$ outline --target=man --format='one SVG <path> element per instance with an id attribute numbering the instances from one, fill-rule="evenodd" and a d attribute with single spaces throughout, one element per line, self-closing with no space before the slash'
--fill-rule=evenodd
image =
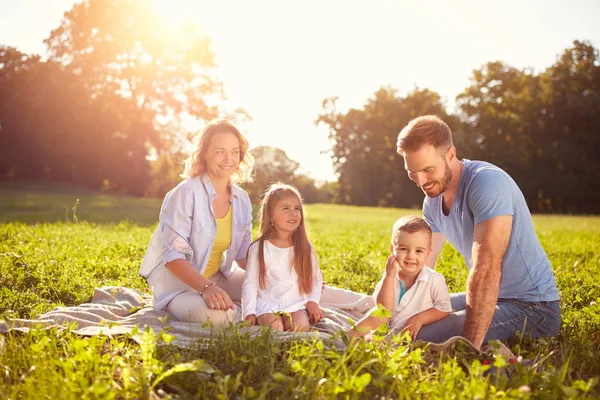
<path id="1" fill-rule="evenodd" d="M 432 269 L 447 238 L 463 256 L 469 269 L 466 293 L 451 294 L 453 312 L 450 316 L 422 328 L 416 339 L 434 342 L 441 342 L 452 336 L 462 335 L 479 348 L 490 339 L 504 340 L 514 336 L 519 331 L 532 337 L 557 335 L 561 321 L 558 291 L 549 260 L 536 235 L 531 216 L 522 193 L 512 178 L 500 168 L 483 161 L 458 160 L 449 127 L 437 116 L 427 115 L 412 120 L 399 134 L 397 152 L 403 156 L 408 176 L 424 191 L 423 215 L 433 230 L 433 250 L 427 263 Z"/>

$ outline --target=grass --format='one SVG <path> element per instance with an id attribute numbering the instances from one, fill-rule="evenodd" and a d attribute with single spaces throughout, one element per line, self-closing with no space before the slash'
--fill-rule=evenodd
<path id="1" fill-rule="evenodd" d="M 267 329 L 254 341 L 233 327 L 214 331 L 215 346 L 184 349 L 171 345 L 168 332 L 157 337 L 145 331 L 143 345 L 138 345 L 127 336 L 82 338 L 66 330 L 35 330 L 26 334 L 13 333 L 0 336 L 0 398 L 136 398 L 159 397 L 170 398 L 504 398 L 599 398 L 600 349 L 600 218 L 592 216 L 536 215 L 533 222 L 553 265 L 561 297 L 564 320 L 559 337 L 534 340 L 523 338 L 507 343 L 517 355 L 543 360 L 535 370 L 516 365 L 512 379 L 491 373 L 478 357 L 458 351 L 432 359 L 428 352 L 400 337 L 366 343 L 350 344 L 345 351 L 332 350 L 319 340 L 278 343 Z M 136 274 L 157 218 L 160 200 L 136 199 L 82 190 L 75 187 L 42 183 L 0 183 L 0 318 L 31 318 L 60 305 L 73 306 L 90 300 L 95 286 L 119 285 L 147 291 L 147 283 Z M 419 211 L 317 204 L 306 207 L 311 237 L 328 283 L 367 293 L 373 290 L 386 260 L 391 226 L 398 216 Z M 467 272 L 463 259 L 450 245 L 445 246 L 437 269 L 445 275 L 451 291 L 463 291 Z M 491 361 L 499 366 L 507 361 L 500 358 Z"/>

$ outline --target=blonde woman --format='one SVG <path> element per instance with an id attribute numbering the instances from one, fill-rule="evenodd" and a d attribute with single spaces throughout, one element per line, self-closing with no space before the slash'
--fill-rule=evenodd
<path id="1" fill-rule="evenodd" d="M 236 127 L 228 120 L 216 120 L 209 122 L 197 139 L 195 150 L 185 162 L 184 180 L 166 195 L 161 208 L 158 226 L 154 232 L 139 273 L 146 278 L 153 292 L 153 305 L 155 309 L 164 310 L 180 321 L 210 322 L 217 326 L 235 320 L 233 302 L 241 301 L 241 289 L 246 261 L 246 253 L 251 242 L 252 210 L 248 194 L 236 184 L 249 180 L 254 160 L 248 151 L 248 142 Z"/>

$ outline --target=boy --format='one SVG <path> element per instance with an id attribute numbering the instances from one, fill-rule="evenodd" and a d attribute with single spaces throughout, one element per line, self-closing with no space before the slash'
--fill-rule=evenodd
<path id="1" fill-rule="evenodd" d="M 431 252 L 432 232 L 428 224 L 421 218 L 413 216 L 407 216 L 397 220 L 393 227 L 390 248 L 392 255 L 388 258 L 385 271 L 373 294 L 376 302 L 392 313 L 391 321 L 388 317 L 371 315 L 378 309 L 373 309 L 350 330 L 348 334 L 352 337 L 362 337 L 382 324 L 389 321 L 390 329 L 408 331 L 414 341 L 422 326 L 435 322 L 449 315 L 452 309 L 448 290 L 443 276 L 425 265 L 425 261 Z"/>

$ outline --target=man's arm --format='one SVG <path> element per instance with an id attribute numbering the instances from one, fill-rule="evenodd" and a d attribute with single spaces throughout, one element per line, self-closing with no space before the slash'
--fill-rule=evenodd
<path id="1" fill-rule="evenodd" d="M 426 265 L 431 269 L 435 269 L 435 265 L 438 257 L 443 247 L 446 240 L 445 236 L 440 232 L 434 232 L 432 235 L 432 250 L 426 261 Z"/>
<path id="2" fill-rule="evenodd" d="M 502 264 L 511 234 L 513 217 L 509 215 L 501 215 L 481 222 L 475 225 L 473 238 L 472 259 L 472 268 L 467 279 L 466 312 L 466 318 L 463 330 L 463 336 L 472 342 L 475 347 L 479 349 L 484 339 L 493 317 L 498 297 L 502 270 Z"/>

